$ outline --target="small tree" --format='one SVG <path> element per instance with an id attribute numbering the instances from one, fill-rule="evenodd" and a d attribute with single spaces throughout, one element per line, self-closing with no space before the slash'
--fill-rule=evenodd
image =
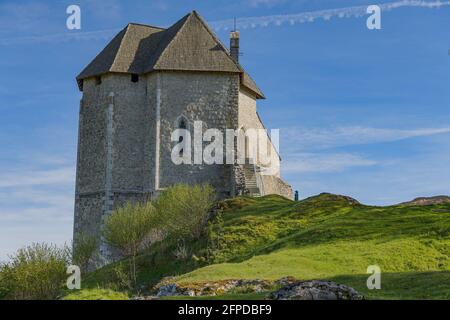
<path id="1" fill-rule="evenodd" d="M 83 273 L 88 271 L 89 267 L 89 264 L 95 261 L 97 254 L 98 242 L 97 238 L 91 235 L 81 234 L 77 236 L 77 241 L 74 243 L 73 250 L 72 260 L 74 264 L 78 265 Z"/>
<path id="2" fill-rule="evenodd" d="M 179 239 L 186 239 L 191 238 L 198 239 L 202 234 L 207 224 L 208 214 L 214 203 L 214 189 L 210 186 L 206 184 L 202 185 L 191 186 L 183 184 L 179 184 L 165 190 L 156 201 L 156 207 L 158 211 L 159 222 L 167 231 L 171 235 Z"/>
<path id="3" fill-rule="evenodd" d="M 139 252 L 147 243 L 148 236 L 155 224 L 156 211 L 153 205 L 149 202 L 145 203 L 138 203 L 135 205 L 128 203 L 123 207 L 116 210 L 106 219 L 103 231 L 103 235 L 107 243 L 113 247 L 119 249 L 123 256 L 130 258 L 130 266 L 131 274 L 134 284 L 136 284 L 136 257 Z"/>
<path id="4" fill-rule="evenodd" d="M 4 299 L 23 300 L 48 300 L 57 298 L 66 280 L 66 269 L 69 259 L 69 249 L 65 246 L 62 248 L 52 245 L 43 243 L 39 244 L 33 244 L 18 250 L 16 254 L 10 257 L 10 261 L 4 264 L 0 268 L 0 294 Z"/>

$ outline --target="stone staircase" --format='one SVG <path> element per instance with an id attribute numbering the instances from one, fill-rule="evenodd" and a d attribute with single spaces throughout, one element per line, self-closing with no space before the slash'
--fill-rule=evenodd
<path id="1" fill-rule="evenodd" d="M 245 178 L 245 186 L 250 196 L 255 197 L 260 197 L 261 195 L 261 191 L 258 185 L 258 182 L 256 174 L 256 170 L 255 165 L 247 163 L 243 165 L 243 169 Z"/>

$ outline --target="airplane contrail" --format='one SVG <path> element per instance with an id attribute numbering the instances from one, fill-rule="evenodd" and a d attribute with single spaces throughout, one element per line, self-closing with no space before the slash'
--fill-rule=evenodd
<path id="1" fill-rule="evenodd" d="M 360 17 L 367 16 L 367 9 L 368 5 L 363 6 L 357 6 L 306 12 L 295 14 L 289 14 L 265 16 L 256 17 L 240 18 L 236 19 L 236 26 L 238 29 L 242 29 L 262 27 L 266 27 L 270 25 L 279 26 L 283 24 L 288 24 L 292 25 L 304 23 L 310 23 L 320 19 L 327 21 L 334 17 L 341 18 Z M 435 1 L 403 0 L 401 1 L 391 2 L 380 4 L 379 5 L 382 11 L 391 11 L 398 8 L 407 7 L 440 8 L 440 7 L 450 5 L 450 1 Z M 226 20 L 211 22 L 212 27 L 217 31 L 230 29 L 234 28 L 234 18 Z"/>
<path id="2" fill-rule="evenodd" d="M 368 4 L 364 6 L 357 6 L 322 10 L 293 14 L 289 14 L 242 18 L 236 18 L 236 26 L 240 29 L 274 26 L 279 26 L 285 24 L 293 25 L 304 23 L 310 23 L 320 19 L 327 21 L 333 18 L 346 18 L 367 16 L 367 11 Z M 121 29 L 109 29 L 107 30 L 102 30 L 83 32 L 69 32 L 57 34 L 40 35 L 24 37 L 6 38 L 0 39 L 0 46 L 36 42 L 42 43 L 65 42 L 76 40 L 102 40 L 109 39 Z M 399 1 L 378 4 L 382 11 L 391 11 L 399 8 L 408 7 L 419 7 L 432 9 L 450 5 L 450 1 L 444 1 L 403 0 Z M 228 20 L 212 21 L 209 23 L 215 31 L 228 30 L 234 28 L 234 19 L 226 19 Z"/>

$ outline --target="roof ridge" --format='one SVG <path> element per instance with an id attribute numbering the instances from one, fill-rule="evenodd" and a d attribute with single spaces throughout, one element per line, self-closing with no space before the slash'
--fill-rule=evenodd
<path id="1" fill-rule="evenodd" d="M 166 29 L 164 30 L 167 31 L 179 23 L 183 22 L 182 24 L 171 38 L 169 42 L 165 45 L 161 53 L 156 60 L 153 65 L 153 68 L 158 65 L 159 62 L 162 57 L 165 53 L 168 47 L 169 47 L 176 37 L 185 26 L 188 20 L 192 15 L 195 11 L 192 12 L 186 15 L 173 24 L 173 25 Z"/>
<path id="2" fill-rule="evenodd" d="M 192 13 L 193 14 L 199 19 L 207 31 L 213 38 L 228 54 L 229 59 L 234 63 L 241 72 L 244 72 L 244 70 L 237 61 L 236 61 L 230 56 L 229 51 L 228 49 L 211 29 L 204 19 L 198 13 L 198 12 L 194 10 Z"/>
<path id="3" fill-rule="evenodd" d="M 140 26 L 149 27 L 162 30 L 167 30 L 167 28 L 160 27 L 152 25 L 140 23 L 131 22 L 127 24 L 130 25 L 135 25 Z"/>
<path id="4" fill-rule="evenodd" d="M 125 32 L 120 42 L 118 49 L 116 53 L 109 69 L 111 70 L 109 71 L 113 70 L 114 66 L 115 66 L 116 60 L 119 56 L 120 51 L 121 53 L 122 48 L 122 44 L 128 33 L 130 24 L 127 24 L 127 26 L 121 30 Z"/>

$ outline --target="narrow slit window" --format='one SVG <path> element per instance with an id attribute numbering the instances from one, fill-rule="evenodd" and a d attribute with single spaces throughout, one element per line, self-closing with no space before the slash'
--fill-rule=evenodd
<path id="1" fill-rule="evenodd" d="M 185 119 L 183 118 L 182 117 L 179 121 L 178 125 L 178 129 L 187 129 L 187 124 Z M 179 143 L 183 142 L 184 138 L 180 134 L 179 139 Z M 181 149 L 179 154 L 180 154 L 181 158 L 184 154 L 184 149 L 185 148 Z"/>

